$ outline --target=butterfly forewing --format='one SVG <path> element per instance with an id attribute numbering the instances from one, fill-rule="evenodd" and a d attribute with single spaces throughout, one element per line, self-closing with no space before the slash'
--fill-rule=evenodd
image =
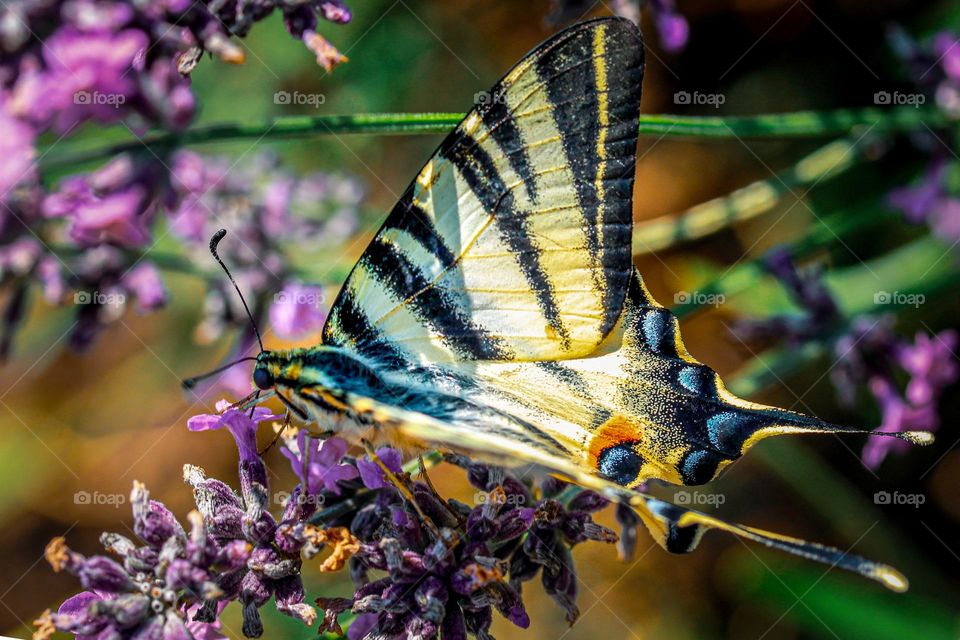
<path id="1" fill-rule="evenodd" d="M 581 24 L 545 42 L 509 72 L 447 138 L 411 184 L 351 274 L 331 312 L 324 335 L 326 344 L 349 345 L 361 352 L 392 353 L 415 362 L 447 363 L 468 360 L 546 360 L 581 357 L 593 352 L 620 317 L 632 266 L 630 248 L 632 195 L 643 55 L 639 30 L 626 20 L 599 20 Z"/>

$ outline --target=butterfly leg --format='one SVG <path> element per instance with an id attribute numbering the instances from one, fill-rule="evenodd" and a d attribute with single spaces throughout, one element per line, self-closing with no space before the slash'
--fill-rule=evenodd
<path id="1" fill-rule="evenodd" d="M 229 409 L 236 409 L 242 411 L 255 406 L 260 402 L 260 393 L 259 390 L 253 391 L 248 395 L 230 406 Z M 268 397 L 267 395 L 264 400 Z"/>
<path id="2" fill-rule="evenodd" d="M 273 448 L 281 437 L 284 432 L 290 425 L 290 420 L 291 412 L 285 411 L 284 420 L 279 430 L 278 428 L 275 435 L 272 440 L 259 454 L 261 457 Z"/>
<path id="3" fill-rule="evenodd" d="M 447 513 L 451 515 L 453 519 L 462 525 L 466 523 L 460 515 L 450 508 L 447 502 L 439 493 L 432 482 L 427 472 L 427 465 L 422 454 L 418 454 L 418 463 L 420 475 L 431 492 Z"/>
<path id="4" fill-rule="evenodd" d="M 377 455 L 371 443 L 367 440 L 363 438 L 362 443 L 370 459 L 376 463 L 383 472 L 386 478 L 401 494 L 411 505 L 420 517 L 423 522 L 435 536 L 439 537 L 439 531 L 433 522 L 421 509 L 417 503 L 413 494 L 407 486 L 386 465 Z"/>

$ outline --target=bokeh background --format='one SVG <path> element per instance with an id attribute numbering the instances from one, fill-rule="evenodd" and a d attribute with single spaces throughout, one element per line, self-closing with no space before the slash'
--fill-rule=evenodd
<path id="1" fill-rule="evenodd" d="M 943 423 L 936 445 L 892 456 L 874 474 L 859 462 L 862 438 L 764 442 L 709 490 L 725 500 L 715 511 L 737 521 L 835 545 L 895 565 L 911 577 L 911 592 L 899 596 L 861 579 L 712 533 L 691 556 L 670 556 L 641 536 L 636 559 L 620 563 L 613 547 L 586 543 L 574 551 L 579 570 L 581 619 L 571 628 L 535 582 L 524 591 L 533 624 L 525 634 L 498 619 L 493 626 L 497 637 L 560 638 L 944 638 L 960 636 L 960 457 L 956 394 L 948 392 L 941 408 Z M 180 391 L 179 379 L 214 367 L 229 351 L 229 340 L 199 347 L 193 340 L 204 283 L 188 274 L 169 275 L 170 305 L 149 317 L 130 313 L 80 356 L 62 344 L 72 313 L 32 303 L 12 357 L 0 370 L 0 626 L 5 635 L 28 637 L 30 620 L 77 589 L 73 577 L 52 572 L 41 556 L 48 538 L 66 534 L 72 548 L 93 553 L 101 530 L 126 531 L 130 517 L 128 504 L 77 504 L 76 492 L 124 497 L 136 478 L 182 517 L 194 504 L 179 470 L 188 461 L 219 477 L 232 478 L 237 454 L 228 433 L 187 434 L 186 418 L 209 408 Z M 395 111 L 463 111 L 513 63 L 553 31 L 545 22 L 547 0 L 404 0 L 353 0 L 354 22 L 324 32 L 351 60 L 326 75 L 302 46 L 288 38 L 278 18 L 259 24 L 246 41 L 248 60 L 242 67 L 205 59 L 193 75 L 201 111 L 198 123 L 260 120 L 277 115 Z M 875 91 L 893 88 L 902 76 L 884 38 L 891 21 L 920 34 L 960 24 L 960 3 L 905 0 L 681 0 L 678 6 L 691 23 L 690 43 L 682 53 L 666 54 L 644 16 L 649 54 L 641 112 L 737 115 L 872 105 Z M 805 235 L 819 211 L 883 211 L 883 192 L 921 169 L 924 157 L 901 140 L 882 159 L 785 199 L 767 214 L 701 241 L 640 258 L 637 263 L 657 298 L 669 304 L 677 291 L 693 291 L 735 264 Z M 634 214 L 637 223 L 676 213 L 786 168 L 824 141 L 707 140 L 643 137 L 640 143 Z M 356 175 L 369 190 L 355 241 L 309 259 L 331 284 L 340 279 L 439 140 L 441 136 L 319 136 L 264 142 L 297 171 L 337 171 Z M 682 325 L 690 351 L 729 379 L 751 365 L 765 344 L 744 346 L 726 328 L 735 317 L 783 312 L 790 305 L 776 283 L 768 282 L 728 296 L 725 304 L 684 318 Z M 787 374 L 748 388 L 753 398 L 813 412 L 829 420 L 872 426 L 879 424 L 879 410 L 866 400 L 857 412 L 840 411 L 826 372 L 834 362 L 828 353 Z M 864 278 L 862 262 L 918 232 L 904 224 L 876 232 L 868 226 L 816 252 L 814 260 L 829 269 L 841 298 L 857 305 L 883 286 Z M 941 330 L 958 324 L 960 306 L 955 285 L 898 314 L 898 331 Z M 307 639 L 313 632 L 264 608 L 268 637 Z M 305 572 L 309 595 L 341 595 L 349 591 L 340 577 Z M 937 255 L 875 263 L 881 277 L 922 271 Z M 683 91 L 719 92 L 726 97 L 721 107 L 677 105 L 674 94 Z M 456 498 L 470 494 L 459 471 L 442 467 L 432 476 Z M 922 506 L 875 504 L 875 492 L 896 490 L 925 496 Z M 325 95 L 319 107 L 274 104 L 276 90 Z M 205 145 L 202 151 L 236 158 L 248 151 L 251 141 Z M 90 126 L 83 136 L 92 141 L 123 140 L 127 132 Z M 277 477 L 291 479 L 287 462 L 274 450 L 266 458 Z M 239 613 L 227 609 L 227 626 L 238 630 Z M 601 1 L 590 15 L 608 13 Z"/>

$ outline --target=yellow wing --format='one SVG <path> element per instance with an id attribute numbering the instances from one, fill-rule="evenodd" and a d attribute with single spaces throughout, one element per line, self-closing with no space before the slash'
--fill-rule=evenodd
<path id="1" fill-rule="evenodd" d="M 496 420 L 480 423 L 447 421 L 348 392 L 342 398 L 356 415 L 361 415 L 370 426 L 364 436 L 370 438 L 380 435 L 391 439 L 397 444 L 427 449 L 440 448 L 462 453 L 470 457 L 510 467 L 526 466 L 564 479 L 583 487 L 598 491 L 613 501 L 626 503 L 632 507 L 661 547 L 673 553 L 686 553 L 694 550 L 705 532 L 712 529 L 721 530 L 781 551 L 850 571 L 876 581 L 897 592 L 907 591 L 907 578 L 894 568 L 835 548 L 734 523 L 657 499 L 639 491 L 627 489 L 585 470 L 565 456 L 562 449 L 550 450 L 550 445 L 543 441 L 524 442 L 504 432 Z M 514 426 L 521 431 L 527 431 L 523 426 Z"/>
<path id="2" fill-rule="evenodd" d="M 436 364 L 473 360 L 547 360 L 580 357 L 591 353 L 615 325 L 622 310 L 631 271 L 632 193 L 644 49 L 638 28 L 627 20 L 606 18 L 579 24 L 546 41 L 515 66 L 457 126 L 419 173 L 355 267 L 334 304 L 324 334 L 324 342 L 382 356 L 387 351 L 399 352 L 406 361 Z"/>

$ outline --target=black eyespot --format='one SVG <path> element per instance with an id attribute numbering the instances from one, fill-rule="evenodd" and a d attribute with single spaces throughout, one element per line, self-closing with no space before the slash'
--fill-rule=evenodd
<path id="1" fill-rule="evenodd" d="M 273 387 L 273 379 L 270 373 L 264 368 L 258 367 L 253 370 L 253 381 L 257 388 L 261 390 L 267 390 Z"/>
<path id="2" fill-rule="evenodd" d="M 598 470 L 613 481 L 620 485 L 627 486 L 636 481 L 644 461 L 642 457 L 634 451 L 635 442 L 626 442 L 609 447 L 603 450 L 598 457 Z"/>
<path id="3" fill-rule="evenodd" d="M 716 453 L 708 450 L 698 449 L 693 449 L 684 456 L 679 466 L 684 485 L 700 485 L 711 481 L 716 473 L 719 464 L 724 458 Z"/>

